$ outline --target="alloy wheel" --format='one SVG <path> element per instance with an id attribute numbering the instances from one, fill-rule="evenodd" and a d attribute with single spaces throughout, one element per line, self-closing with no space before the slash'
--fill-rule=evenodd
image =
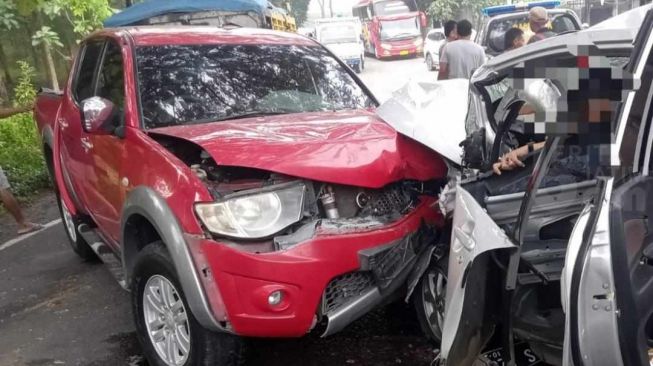
<path id="1" fill-rule="evenodd" d="M 437 268 L 426 273 L 427 278 L 423 283 L 422 289 L 423 293 L 423 303 L 424 311 L 429 327 L 433 330 L 435 335 L 441 337 L 443 322 L 444 324 L 444 318 L 446 294 L 446 288 L 447 280 L 446 275 L 441 269 Z"/>
<path id="2" fill-rule="evenodd" d="M 191 342 L 188 314 L 179 293 L 171 282 L 161 275 L 154 275 L 148 279 L 142 294 L 144 320 L 149 338 L 159 357 L 169 366 L 179 366 L 185 364 L 190 354 Z"/>

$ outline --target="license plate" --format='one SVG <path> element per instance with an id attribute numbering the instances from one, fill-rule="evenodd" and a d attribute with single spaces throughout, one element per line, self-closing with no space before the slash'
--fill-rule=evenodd
<path id="1" fill-rule="evenodd" d="M 525 343 L 515 344 L 515 351 L 516 365 L 521 366 L 542 365 L 542 361 L 538 358 L 530 347 Z M 473 366 L 504 366 L 508 364 L 505 361 L 504 350 L 501 348 L 496 349 L 485 352 Z"/>
<path id="2" fill-rule="evenodd" d="M 409 53 L 409 51 L 405 50 L 401 51 L 400 50 L 400 55 L 402 56 L 410 54 Z"/>

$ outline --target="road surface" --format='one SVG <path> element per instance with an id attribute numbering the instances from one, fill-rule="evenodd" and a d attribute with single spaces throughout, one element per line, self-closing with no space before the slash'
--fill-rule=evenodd
<path id="1" fill-rule="evenodd" d="M 393 91 L 406 84 L 409 80 L 418 81 L 435 81 L 437 78 L 437 72 L 428 72 L 422 58 L 396 59 L 388 61 L 381 61 L 367 57 L 366 62 L 365 69 L 360 75 L 361 78 L 368 87 L 381 103 L 391 97 Z"/>
<path id="2" fill-rule="evenodd" d="M 84 263 L 70 249 L 58 216 L 54 195 L 46 192 L 39 197 L 26 209 L 28 217 L 32 220 L 48 224 L 46 229 L 26 237 L 14 238 L 16 229 L 9 216 L 0 214 L 0 366 L 81 365 L 85 366 L 120 365 L 145 366 L 135 335 L 128 293 L 122 290 L 102 263 Z M 343 332 L 325 339 L 314 337 L 289 340 L 254 340 L 250 341 L 249 365 L 283 366 L 380 365 L 428 365 L 434 357 L 434 350 L 423 338 L 408 306 L 394 306 L 381 309 L 354 323 Z M 436 73 L 427 73 L 421 59 L 382 61 L 368 59 L 366 69 L 361 76 L 380 101 L 387 99 L 393 91 L 411 78 L 435 78 Z"/>

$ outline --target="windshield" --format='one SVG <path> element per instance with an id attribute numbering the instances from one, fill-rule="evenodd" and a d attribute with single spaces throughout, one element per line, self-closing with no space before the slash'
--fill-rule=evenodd
<path id="1" fill-rule="evenodd" d="M 528 19 L 528 13 L 526 13 L 506 18 L 494 19 L 490 20 L 487 31 L 487 35 L 484 42 L 493 52 L 498 53 L 505 51 L 505 42 L 504 38 L 507 31 L 512 28 L 518 28 L 524 31 L 524 38 L 527 42 L 533 36 L 533 32 L 531 31 Z M 551 20 L 546 26 L 555 33 L 558 34 L 581 29 L 579 25 L 569 14 L 559 14 L 557 15 L 551 15 Z"/>
<path id="2" fill-rule="evenodd" d="M 232 119 L 247 116 L 365 108 L 375 104 L 372 99 L 340 64 L 321 47 L 282 45 L 168 45 L 164 46 L 144 46 L 137 49 L 139 88 L 145 128 L 201 123 Z"/>
<path id="3" fill-rule="evenodd" d="M 378 16 L 395 15 L 407 13 L 416 10 L 411 8 L 409 3 L 399 0 L 387 0 L 374 3 L 374 14 Z"/>
<path id="4" fill-rule="evenodd" d="M 356 27 L 352 24 L 337 23 L 330 25 L 321 27 L 320 32 L 320 42 L 324 44 L 347 43 L 354 43 L 358 42 Z"/>
<path id="5" fill-rule="evenodd" d="M 419 22 L 417 17 L 412 18 L 395 20 L 385 20 L 380 22 L 380 36 L 381 40 L 396 40 L 415 37 L 420 35 Z"/>

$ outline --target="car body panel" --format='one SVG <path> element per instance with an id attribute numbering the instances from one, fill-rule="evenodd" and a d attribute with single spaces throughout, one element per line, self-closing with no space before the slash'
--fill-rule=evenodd
<path id="1" fill-rule="evenodd" d="M 181 138 L 198 144 L 212 156 L 218 165 L 239 166 L 262 169 L 292 176 L 334 183 L 377 188 L 402 179 L 428 180 L 446 177 L 446 167 L 437 154 L 397 133 L 394 129 L 370 112 L 360 110 L 339 112 L 307 113 L 244 119 L 236 121 L 158 128 L 149 132 Z"/>
<path id="2" fill-rule="evenodd" d="M 466 138 L 465 119 L 467 115 L 469 83 L 466 79 L 454 79 L 435 82 L 410 82 L 393 93 L 393 97 L 377 108 L 377 114 L 399 132 L 416 140 L 437 152 L 444 157 L 460 166 L 463 152 L 460 142 Z"/>
<path id="3" fill-rule="evenodd" d="M 486 291 L 483 271 L 475 271 L 483 262 L 479 261 L 479 257 L 491 251 L 502 250 L 515 251 L 518 247 L 490 217 L 469 192 L 459 185 L 456 189 L 455 207 L 454 211 L 448 269 L 447 291 L 443 334 L 440 357 L 449 365 L 471 364 L 486 343 L 482 330 L 484 314 Z"/>

